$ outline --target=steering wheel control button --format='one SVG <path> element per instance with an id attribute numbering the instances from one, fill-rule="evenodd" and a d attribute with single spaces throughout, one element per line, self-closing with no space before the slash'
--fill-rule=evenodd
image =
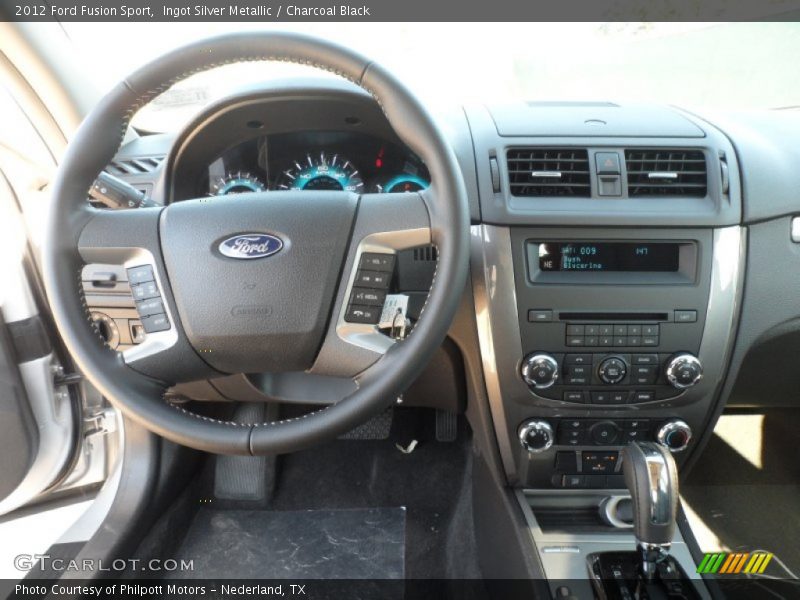
<path id="1" fill-rule="evenodd" d="M 687 447 L 692 436 L 692 431 L 689 425 L 685 422 L 681 420 L 675 420 L 666 423 L 660 428 L 656 436 L 656 440 L 661 444 L 669 448 L 671 452 L 679 452 L 683 450 Z"/>
<path id="2" fill-rule="evenodd" d="M 699 359 L 691 354 L 687 353 L 683 353 L 673 356 L 668 362 L 665 371 L 666 377 L 669 383 L 674 387 L 678 389 L 683 389 L 691 387 L 698 383 L 702 377 L 703 373 L 703 368 Z"/>
<path id="3" fill-rule="evenodd" d="M 361 269 L 375 271 L 392 272 L 394 268 L 395 258 L 395 254 L 375 253 L 363 253 L 360 258 L 359 267 Z"/>
<path id="4" fill-rule="evenodd" d="M 521 445 L 530 453 L 539 453 L 548 450 L 554 444 L 554 431 L 547 421 L 532 420 L 526 422 L 521 425 L 518 433 Z"/>
<path id="5" fill-rule="evenodd" d="M 613 421 L 603 421 L 597 423 L 591 427 L 589 431 L 592 441 L 598 445 L 613 445 L 620 437 L 620 429 Z"/>
<path id="6" fill-rule="evenodd" d="M 169 330 L 170 328 L 170 323 L 166 314 L 158 314 L 142 318 L 141 322 L 145 332 L 148 333 L 152 333 Z"/>
<path id="7" fill-rule="evenodd" d="M 146 317 L 159 314 L 164 314 L 165 312 L 163 302 L 160 297 L 157 297 L 137 302 L 136 307 L 140 317 Z"/>
<path id="8" fill-rule="evenodd" d="M 601 381 L 607 384 L 617 384 L 623 381 L 627 374 L 627 365 L 623 359 L 619 357 L 610 357 L 603 360 L 598 367 L 598 375 Z"/>
<path id="9" fill-rule="evenodd" d="M 553 322 L 553 311 L 548 309 L 528 309 L 528 321 L 533 323 L 534 322 Z"/>
<path id="10" fill-rule="evenodd" d="M 391 273 L 387 272 L 371 271 L 358 271 L 355 282 L 355 286 L 377 289 L 388 289 L 391 277 Z"/>
<path id="11" fill-rule="evenodd" d="M 155 280 L 152 265 L 141 265 L 143 266 L 134 267 L 127 269 L 128 281 L 131 286 L 153 281 Z"/>
<path id="12" fill-rule="evenodd" d="M 382 306 L 373 306 L 351 305 L 347 310 L 345 317 L 345 322 L 365 324 L 378 324 L 382 310 Z"/>
<path id="13" fill-rule="evenodd" d="M 521 374 L 524 381 L 530 386 L 540 389 L 545 389 L 554 385 L 558 378 L 558 364 L 554 357 L 547 354 L 532 354 L 525 358 L 521 367 Z"/>
<path id="14" fill-rule="evenodd" d="M 138 301 L 147 299 L 160 297 L 159 289 L 154 281 L 151 281 L 131 286 L 131 292 L 135 301 Z"/>
<path id="15" fill-rule="evenodd" d="M 365 288 L 354 288 L 352 292 L 350 300 L 351 304 L 356 305 L 375 306 L 382 307 L 386 297 L 386 292 L 384 291 Z"/>

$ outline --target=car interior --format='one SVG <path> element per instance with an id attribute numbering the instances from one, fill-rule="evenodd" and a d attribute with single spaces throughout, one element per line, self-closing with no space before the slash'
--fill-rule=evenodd
<path id="1" fill-rule="evenodd" d="M 787 598 L 800 596 L 800 471 L 797 446 L 800 408 L 800 114 L 797 110 L 697 111 L 672 105 L 595 101 L 514 101 L 430 109 L 387 67 L 349 48 L 317 37 L 278 31 L 235 32 L 201 39 L 144 63 L 101 96 L 85 90 L 50 28 L 0 22 L 0 124 L 0 197 L 4 261 L 0 323 L 0 557 L 28 552 L 24 535 L 2 533 L 16 521 L 84 501 L 88 507 L 15 576 L 22 584 L 73 579 L 196 585 L 199 579 L 300 582 L 325 582 L 327 597 L 632 599 Z M 188 76 L 225 65 L 251 61 L 309 65 L 317 75 L 247 83 L 205 105 L 175 131 L 149 132 L 131 127 L 132 116 Z"/>

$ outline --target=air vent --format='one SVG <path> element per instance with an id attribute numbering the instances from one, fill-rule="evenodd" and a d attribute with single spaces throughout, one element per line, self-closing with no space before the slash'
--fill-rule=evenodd
<path id="1" fill-rule="evenodd" d="M 116 176 L 126 176 L 143 174 L 153 172 L 160 164 L 164 158 L 163 156 L 151 156 L 147 157 L 143 157 L 119 160 L 115 160 L 110 163 L 106 169 L 107 172 Z"/>
<path id="2" fill-rule="evenodd" d="M 424 246 L 424 247 L 413 248 L 413 260 L 416 262 L 435 262 L 437 259 L 437 248 L 434 246 Z"/>
<path id="3" fill-rule="evenodd" d="M 707 191 L 707 170 L 705 157 L 702 151 L 696 150 L 666 149 L 638 149 L 625 151 L 629 197 L 652 196 L 705 196 Z"/>
<path id="4" fill-rule="evenodd" d="M 528 197 L 557 196 L 590 197 L 590 183 L 588 154 L 586 150 L 575 149 L 526 148 L 507 150 L 507 160 L 511 193 L 515 196 Z"/>

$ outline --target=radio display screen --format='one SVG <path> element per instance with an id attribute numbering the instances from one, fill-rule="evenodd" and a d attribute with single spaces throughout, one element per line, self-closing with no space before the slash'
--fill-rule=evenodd
<path id="1" fill-rule="evenodd" d="M 605 272 L 677 272 L 679 268 L 679 257 L 680 243 L 648 243 L 571 241 L 572 242 L 539 242 L 539 267 L 542 272 L 575 272 L 582 271 Z"/>

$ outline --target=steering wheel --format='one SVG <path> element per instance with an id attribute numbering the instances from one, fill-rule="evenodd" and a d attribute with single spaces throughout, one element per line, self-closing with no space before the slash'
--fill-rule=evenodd
<path id="1" fill-rule="evenodd" d="M 469 253 L 469 221 L 466 191 L 453 150 L 426 111 L 400 81 L 378 65 L 345 48 L 310 37 L 281 33 L 248 33 L 216 37 L 172 51 L 134 72 L 105 96 L 83 122 L 69 146 L 56 176 L 43 260 L 46 290 L 58 328 L 77 365 L 96 388 L 128 417 L 173 442 L 208 452 L 252 455 L 295 451 L 332 439 L 380 413 L 416 378 L 444 339 L 465 288 Z M 373 96 L 398 136 L 425 162 L 433 184 L 422 193 L 354 195 L 343 191 L 272 192 L 182 201 L 168 206 L 115 211 L 94 209 L 87 201 L 87 191 L 118 150 L 133 113 L 176 82 L 207 69 L 241 61 L 283 61 L 318 67 L 350 80 Z M 235 373 L 312 372 L 316 358 L 330 343 L 336 348 L 344 370 L 360 365 L 346 396 L 299 418 L 260 423 L 238 423 L 199 415 L 165 400 L 165 391 L 173 384 Z M 353 288 L 361 281 L 360 267 L 389 271 L 397 250 L 432 243 L 438 256 L 434 280 L 422 313 L 408 337 L 400 342 L 381 334 L 374 323 L 355 322 L 346 314 Z M 110 350 L 91 325 L 81 285 L 81 267 L 89 262 L 124 265 L 142 311 L 158 312 L 143 343 L 123 353 Z"/>

